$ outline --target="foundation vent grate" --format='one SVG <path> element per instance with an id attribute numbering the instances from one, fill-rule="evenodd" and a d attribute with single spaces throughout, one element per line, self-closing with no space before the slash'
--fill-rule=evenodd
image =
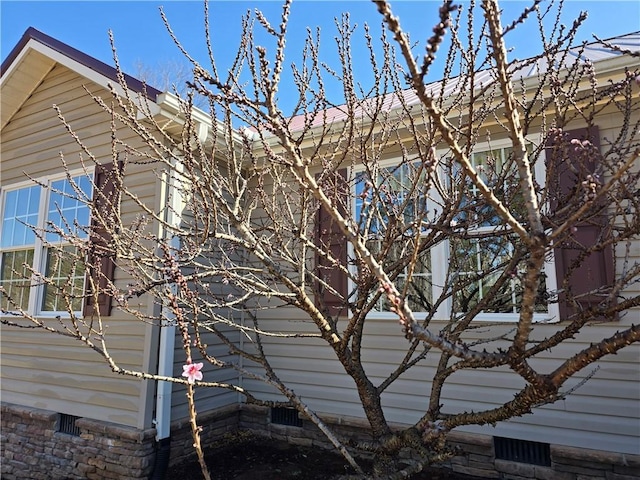
<path id="1" fill-rule="evenodd" d="M 81 417 L 60 413 L 58 416 L 58 425 L 57 432 L 68 434 L 74 436 L 80 436 L 80 429 L 76 425 L 76 421 Z"/>
<path id="2" fill-rule="evenodd" d="M 550 449 L 549 444 L 501 437 L 494 437 L 495 458 L 498 459 L 517 462 L 543 466 L 551 466 Z"/>
<path id="3" fill-rule="evenodd" d="M 271 410 L 271 423 L 274 424 L 285 425 L 289 426 L 302 427 L 302 419 L 299 418 L 297 410 L 291 408 L 279 407 L 272 407 Z"/>

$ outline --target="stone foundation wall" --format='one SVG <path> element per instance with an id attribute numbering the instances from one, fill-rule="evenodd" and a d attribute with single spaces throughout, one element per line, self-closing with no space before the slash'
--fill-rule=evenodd
<path id="1" fill-rule="evenodd" d="M 329 449 L 334 447 L 324 434 L 311 422 L 305 419 L 302 422 L 302 427 L 298 427 L 271 423 L 269 408 L 246 405 L 241 405 L 239 427 L 257 434 L 294 444 L 308 446 L 316 446 Z M 323 420 L 330 425 L 334 433 L 345 443 L 349 440 L 360 441 L 372 440 L 366 432 L 366 423 L 363 419 L 345 417 L 322 415 Z"/>
<path id="2" fill-rule="evenodd" d="M 31 479 L 100 480 L 106 479 L 133 480 L 149 478 L 153 470 L 156 450 L 154 429 L 140 430 L 87 419 L 78 419 L 75 424 L 80 430 L 80 437 L 58 432 L 58 413 L 2 403 L 0 450 L 1 460 L 0 475 L 3 480 Z M 551 466 L 547 467 L 496 459 L 492 437 L 453 432 L 449 437 L 450 443 L 460 448 L 463 453 L 447 462 L 446 466 L 456 472 L 491 479 L 514 480 L 640 480 L 640 455 L 630 455 L 550 445 Z M 225 407 L 216 411 L 198 415 L 198 424 L 202 426 L 202 443 L 205 451 L 230 441 L 241 440 L 247 432 L 300 445 L 332 448 L 331 444 L 315 425 L 304 419 L 301 427 L 271 423 L 269 408 L 242 405 Z M 172 423 L 170 465 L 195 459 L 189 421 L 185 420 Z M 369 440 L 363 419 L 334 416 L 323 416 L 340 439 Z"/>
<path id="3" fill-rule="evenodd" d="M 114 479 L 123 480 L 147 479 L 151 473 L 155 456 L 154 429 L 142 431 L 137 429 L 82 418 L 75 421 L 80 431 L 80 436 L 58 432 L 58 413 L 3 403 L 0 410 L 1 422 L 0 452 L 1 458 L 0 475 L 3 480 L 25 479 L 42 480 L 60 479 L 71 480 L 87 479 L 92 480 Z"/>

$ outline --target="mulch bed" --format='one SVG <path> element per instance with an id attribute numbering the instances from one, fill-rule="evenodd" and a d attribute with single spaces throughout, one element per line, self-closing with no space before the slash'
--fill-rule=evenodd
<path id="1" fill-rule="evenodd" d="M 207 464 L 213 479 L 218 480 L 327 480 L 340 475 L 351 473 L 347 462 L 338 454 L 318 448 L 298 446 L 271 439 L 252 438 L 239 442 L 233 442 L 208 451 L 206 455 Z M 172 480 L 202 480 L 203 476 L 196 460 L 171 467 L 165 478 Z M 449 469 L 431 468 L 413 477 L 412 480 L 479 480 L 479 478 L 452 473 Z"/>

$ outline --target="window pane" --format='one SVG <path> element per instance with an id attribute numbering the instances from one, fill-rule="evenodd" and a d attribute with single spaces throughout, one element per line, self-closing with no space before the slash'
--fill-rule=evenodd
<path id="1" fill-rule="evenodd" d="M 495 236 L 485 238 L 473 239 L 456 239 L 451 241 L 451 266 L 454 277 L 453 286 L 454 290 L 453 301 L 454 312 L 465 313 L 476 307 L 480 301 L 485 300 L 482 311 L 493 313 L 518 313 L 522 297 L 522 287 L 520 278 L 524 270 L 525 259 L 520 263 L 517 271 L 508 273 L 508 277 L 496 291 L 488 298 L 491 290 L 507 267 L 513 255 L 515 237 Z M 540 313 L 547 312 L 546 282 L 543 274 L 540 281 L 536 299 L 535 311 Z"/>
<path id="2" fill-rule="evenodd" d="M 8 191 L 5 196 L 5 202 L 4 209 L 3 218 L 10 218 L 15 216 L 16 212 L 17 198 L 18 193 L 17 189 L 12 191 Z"/>
<path id="3" fill-rule="evenodd" d="M 495 313 L 518 313 L 518 306 L 515 302 L 515 283 L 514 279 L 509 279 L 492 295 L 487 304 L 483 309 L 484 312 Z M 489 292 L 499 278 L 499 274 L 491 274 L 482 280 L 481 298 L 486 298 Z"/>
<path id="4" fill-rule="evenodd" d="M 21 189 L 13 192 L 9 192 L 7 195 L 11 193 L 15 193 L 16 195 L 17 201 L 14 215 L 17 217 L 21 217 L 23 218 L 27 216 L 29 212 L 29 201 L 30 197 L 28 193 L 27 189 Z"/>
<path id="5" fill-rule="evenodd" d="M 71 301 L 73 311 L 80 311 L 82 307 L 82 298 L 84 290 L 84 276 L 85 271 L 83 262 L 77 259 L 77 249 L 72 246 L 66 246 L 61 249 L 48 248 L 46 254 L 47 261 L 46 266 L 45 275 L 50 282 L 45 285 L 42 306 L 42 311 L 67 311 L 67 305 L 65 297 Z"/>
<path id="6" fill-rule="evenodd" d="M 412 311 L 417 312 L 421 312 L 430 311 L 432 306 L 431 254 L 428 250 L 418 255 L 413 271 L 412 277 L 406 292 L 406 298 Z M 412 240 L 408 239 L 405 241 L 397 241 L 384 258 L 380 260 L 388 271 L 399 259 L 411 256 Z M 406 267 L 396 278 L 395 283 L 397 289 L 402 293 L 406 284 L 409 272 Z M 381 296 L 375 308 L 378 311 L 390 311 L 391 306 L 388 302 L 386 296 Z M 380 255 L 379 249 L 382 242 L 375 240 L 367 242 L 367 246 L 374 255 Z"/>
<path id="7" fill-rule="evenodd" d="M 81 208 L 83 209 L 79 209 L 76 213 L 76 220 L 79 226 L 85 226 L 83 227 L 89 226 L 90 222 L 90 212 L 89 208 Z"/>
<path id="8" fill-rule="evenodd" d="M 46 228 L 50 231 L 56 231 L 62 224 L 62 217 L 58 211 L 54 210 L 55 211 L 49 211 L 47 217 L 47 223 Z M 59 238 L 56 234 L 52 233 L 47 233 L 47 241 L 54 241 Z"/>
<path id="9" fill-rule="evenodd" d="M 37 216 L 40 209 L 40 195 L 41 189 L 39 186 L 35 186 L 28 189 L 28 194 L 29 198 L 28 202 L 29 206 L 28 208 L 28 212 L 30 216 Z"/>
<path id="10" fill-rule="evenodd" d="M 517 218 L 526 218 L 526 213 L 523 197 L 519 187 L 517 170 L 511 157 L 512 153 L 511 146 L 484 152 L 476 152 L 471 155 L 471 162 L 484 182 L 492 189 L 495 196 L 503 202 Z M 467 179 L 467 185 L 461 199 L 461 213 L 456 215 L 455 220 L 458 224 L 463 224 L 473 228 L 496 226 L 503 222 L 492 207 L 487 204 L 475 185 Z M 532 152 L 532 145 L 527 145 L 527 151 Z M 454 169 L 460 169 L 454 165 Z"/>
<path id="11" fill-rule="evenodd" d="M 79 176 L 81 177 L 76 177 L 76 182 L 78 185 L 81 191 L 86 192 L 84 193 L 90 194 L 92 191 L 91 176 Z"/>
<path id="12" fill-rule="evenodd" d="M 40 187 L 36 185 L 25 188 L 6 192 L 4 205 L 2 215 L 2 237 L 1 246 L 4 248 L 31 245 L 35 244 L 35 235 L 30 226 L 37 226 L 38 220 L 38 213 L 40 194 Z"/>
<path id="13" fill-rule="evenodd" d="M 19 246 L 27 244 L 26 241 L 29 236 L 28 232 L 34 232 L 24 224 L 19 221 L 13 221 L 13 234 L 10 246 Z"/>
<path id="14" fill-rule="evenodd" d="M 466 312 L 476 307 L 481 300 L 486 298 L 490 290 L 499 278 L 504 268 L 511 258 L 512 246 L 507 237 L 489 237 L 474 239 L 456 239 L 451 241 L 452 249 L 452 265 L 455 276 L 454 287 L 455 291 L 454 300 L 454 310 L 461 313 Z M 514 312 L 513 290 L 511 280 L 507 280 L 507 286 L 503 285 L 499 292 L 494 293 L 483 310 L 489 312 Z"/>
<path id="15" fill-rule="evenodd" d="M 81 191 L 80 195 L 75 189 L 68 179 L 59 180 L 52 183 L 52 189 L 49 195 L 49 201 L 46 227 L 48 231 L 46 236 L 47 242 L 55 242 L 63 240 L 63 237 L 55 232 L 59 229 L 62 231 L 62 235 L 76 235 L 82 238 L 86 237 L 86 229 L 89 225 L 89 209 L 86 203 L 86 199 L 91 198 L 91 185 L 87 177 L 74 177 L 72 180 Z"/>
<path id="16" fill-rule="evenodd" d="M 364 172 L 356 173 L 355 192 L 355 217 L 358 221 L 359 225 L 363 225 L 365 215 L 367 215 L 368 211 L 366 207 L 370 201 L 371 191 L 366 191 L 365 187 L 368 177 Z"/>
<path id="17" fill-rule="evenodd" d="M 426 312 L 432 310 L 432 290 L 431 275 L 424 275 L 416 276 L 418 275 L 412 277 L 407 293 L 406 297 L 409 303 L 410 308 L 415 312 Z M 399 289 L 405 286 L 403 285 L 398 285 Z"/>
<path id="18" fill-rule="evenodd" d="M 15 218 L 8 218 L 3 221 L 2 226 L 2 237 L 1 246 L 4 248 L 11 246 L 13 242 L 13 236 L 15 228 Z"/>
<path id="19" fill-rule="evenodd" d="M 10 311 L 15 310 L 19 307 L 27 311 L 30 291 L 30 271 L 24 264 L 31 266 L 33 262 L 34 249 L 2 253 L 2 268 L 0 272 L 0 284 L 4 289 L 7 294 L 0 297 L 0 309 Z"/>

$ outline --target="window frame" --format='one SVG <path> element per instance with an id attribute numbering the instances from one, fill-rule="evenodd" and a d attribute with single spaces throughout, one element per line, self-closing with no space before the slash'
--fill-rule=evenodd
<path id="1" fill-rule="evenodd" d="M 446 240 L 431 248 L 431 299 L 438 299 L 443 293 L 447 271 L 449 267 L 451 251 L 450 242 Z M 490 323 L 518 323 L 520 314 L 516 312 L 502 313 L 486 312 L 481 312 L 474 316 L 474 321 Z M 547 292 L 557 292 L 557 287 L 555 263 L 555 252 L 550 252 L 546 257 L 544 269 Z M 534 323 L 555 323 L 560 321 L 558 302 L 547 303 L 547 312 L 535 312 L 533 316 Z M 452 315 L 463 316 L 464 313 L 453 312 L 453 304 L 454 300 L 452 295 L 440 304 L 433 317 L 436 321 L 449 321 Z M 474 147 L 475 154 L 512 147 L 512 142 L 509 138 L 477 143 Z M 546 172 L 545 149 L 540 152 L 534 167 L 535 178 L 545 179 Z M 391 312 L 373 310 L 367 315 L 373 319 L 396 319 L 397 315 Z M 436 206 L 439 195 L 436 188 L 431 187 L 427 202 L 427 208 L 431 211 Z M 380 169 L 399 165 L 403 160 L 397 156 L 380 162 Z M 355 181 L 352 187 L 352 211 L 355 219 L 357 212 L 356 206 L 357 200 L 357 189 Z M 491 227 L 484 227 L 478 232 L 487 233 L 492 229 L 496 231 L 505 231 L 504 224 Z M 436 158 L 442 158 L 450 154 L 450 149 L 441 148 L 436 150 Z M 529 143 L 534 144 L 538 141 L 542 141 L 539 136 L 531 135 L 524 138 Z M 364 167 L 356 166 L 351 168 L 354 175 L 364 171 Z M 446 173 L 441 164 L 438 174 L 444 177 Z M 355 283 L 349 279 L 349 291 L 353 291 Z M 349 255 L 353 257 L 354 253 L 352 245 L 349 245 Z"/>
<path id="2" fill-rule="evenodd" d="M 38 207 L 36 229 L 40 231 L 41 235 L 36 234 L 33 246 L 33 260 L 32 267 L 35 272 L 45 275 L 47 266 L 48 254 L 51 249 L 72 245 L 62 240 L 47 240 L 48 234 L 44 231 L 48 220 L 49 209 L 54 193 L 51 186 L 56 182 L 73 178 L 88 178 L 90 183 L 91 191 L 86 193 L 90 202 L 95 188 L 95 172 L 89 169 L 80 168 L 61 173 L 33 178 L 37 184 L 32 179 L 1 186 L 0 195 L 0 238 L 3 234 L 4 212 L 7 203 L 6 198 L 8 193 L 37 185 L 40 190 L 39 206 Z M 29 280 L 31 284 L 26 312 L 31 315 L 41 318 L 68 318 L 70 313 L 66 310 L 44 310 L 44 301 L 46 285 L 41 282 L 36 281 L 33 274 Z M 3 262 L 5 253 L 32 249 L 21 246 L 4 247 L 0 246 L 0 273 L 4 267 Z M 82 316 L 84 308 L 84 296 L 86 288 L 86 271 L 84 275 L 80 301 L 80 310 L 74 310 L 75 315 Z M 91 214 L 89 210 L 86 239 L 89 239 L 89 230 L 91 226 Z M 16 309 L 11 312 L 18 312 Z"/>

